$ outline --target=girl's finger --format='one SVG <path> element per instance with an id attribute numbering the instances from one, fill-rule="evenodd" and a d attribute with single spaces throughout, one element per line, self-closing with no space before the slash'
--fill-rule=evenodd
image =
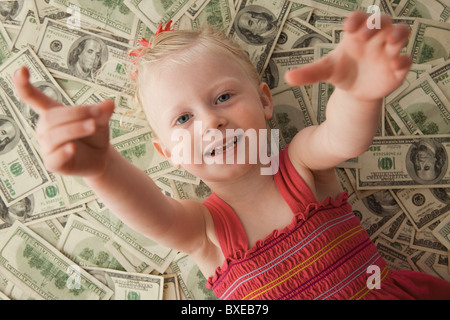
<path id="1" fill-rule="evenodd" d="M 393 57 L 399 54 L 406 43 L 408 39 L 410 33 L 410 29 L 407 25 L 403 24 L 399 24 L 394 26 L 392 30 L 388 36 L 385 48 L 387 55 Z"/>
<path id="2" fill-rule="evenodd" d="M 412 58 L 408 55 L 400 55 L 392 61 L 392 67 L 395 71 L 394 72 L 395 75 L 398 80 L 403 81 L 409 71 L 412 64 Z"/>
<path id="3" fill-rule="evenodd" d="M 94 118 L 98 116 L 100 112 L 96 105 L 88 105 L 84 106 L 77 106 L 71 107 L 69 106 L 61 108 L 54 108 L 42 113 L 39 118 L 39 126 L 43 128 L 51 128 L 62 125 L 83 120 L 90 118 Z"/>
<path id="4" fill-rule="evenodd" d="M 47 169 L 52 172 L 58 172 L 62 173 L 62 169 L 67 166 L 68 163 L 73 160 L 75 152 L 75 145 L 72 141 L 61 146 L 52 152 L 46 155 L 44 159 L 44 164 Z"/>
<path id="5" fill-rule="evenodd" d="M 365 24 L 368 17 L 367 13 L 366 13 L 362 11 L 354 11 L 345 19 L 344 24 L 344 31 L 350 33 L 352 33 L 356 31 L 361 27 L 363 23 Z"/>
<path id="6" fill-rule="evenodd" d="M 333 72 L 333 65 L 331 56 L 331 52 L 330 54 L 324 57 L 318 61 L 289 71 L 285 75 L 285 79 L 288 84 L 292 86 L 299 86 L 316 83 L 321 81 L 325 81 L 329 79 Z"/>
<path id="7" fill-rule="evenodd" d="M 90 118 L 88 119 L 75 122 L 64 125 L 58 126 L 47 130 L 43 132 L 39 130 L 36 131 L 41 147 L 41 151 L 43 155 L 47 155 L 53 152 L 60 147 L 68 142 L 87 137 L 91 135 L 95 132 L 96 128 L 95 120 Z"/>
<path id="8" fill-rule="evenodd" d="M 61 103 L 51 98 L 46 95 L 40 90 L 34 86 L 28 81 L 30 76 L 29 71 L 26 67 L 22 67 L 16 71 L 13 78 L 13 82 L 18 96 L 23 102 L 27 104 L 32 108 L 38 113 L 42 112 L 44 110 L 58 106 L 61 106 Z"/>

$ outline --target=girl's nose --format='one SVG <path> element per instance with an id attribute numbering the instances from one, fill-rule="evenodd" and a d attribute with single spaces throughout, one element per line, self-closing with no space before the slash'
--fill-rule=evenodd
<path id="1" fill-rule="evenodd" d="M 214 111 L 208 111 L 205 115 L 201 120 L 202 122 L 202 126 L 204 130 L 204 134 L 208 133 L 209 131 L 222 129 L 226 126 L 228 122 L 226 118 L 220 112 Z"/>

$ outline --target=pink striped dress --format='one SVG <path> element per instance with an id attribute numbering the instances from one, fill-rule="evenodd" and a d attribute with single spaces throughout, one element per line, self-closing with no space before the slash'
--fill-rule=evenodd
<path id="1" fill-rule="evenodd" d="M 204 203 L 211 213 L 222 251 L 226 258 L 222 266 L 217 268 L 214 276 L 209 278 L 206 287 L 213 290 L 218 298 L 228 300 L 242 300 L 342 299 L 450 299 L 450 282 L 425 274 L 411 271 L 391 271 L 353 212 L 347 200 L 347 194 L 343 193 L 336 199 L 329 198 L 318 204 L 313 194 L 291 163 L 286 148 L 279 155 L 279 170 L 274 177 L 277 186 L 284 199 L 293 212 L 293 221 L 281 230 L 275 230 L 264 239 L 259 241 L 249 250 L 245 231 L 239 219 L 231 207 L 213 193 Z M 374 278 L 374 269 L 379 270 L 379 277 Z"/>

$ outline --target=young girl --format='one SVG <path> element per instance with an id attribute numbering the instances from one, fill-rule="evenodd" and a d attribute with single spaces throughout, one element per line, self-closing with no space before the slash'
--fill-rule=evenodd
<path id="1" fill-rule="evenodd" d="M 203 180 L 214 193 L 204 202 L 178 201 L 164 195 L 147 175 L 132 165 L 108 143 L 108 121 L 115 108 L 110 100 L 97 105 L 65 108 L 32 86 L 28 80 L 29 74 L 25 68 L 19 69 L 14 78 L 18 95 L 41 115 L 36 131 L 47 168 L 60 174 L 81 176 L 111 210 L 127 224 L 160 244 L 190 254 L 208 280 L 207 285 L 222 299 L 450 299 L 450 284 L 435 277 L 415 272 L 390 270 L 354 214 L 335 176 L 334 166 L 365 151 L 370 145 L 379 123 L 382 97 L 395 89 L 403 82 L 411 63 L 409 58 L 399 54 L 408 37 L 408 28 L 402 25 L 394 26 L 388 16 L 382 16 L 382 29 L 370 29 L 366 27 L 367 14 L 355 11 L 345 22 L 345 38 L 332 53 L 316 63 L 286 73 L 286 80 L 293 85 L 303 85 L 326 80 L 336 88 L 327 105 L 327 120 L 319 126 L 312 126 L 300 131 L 279 155 L 278 169 L 274 175 L 261 175 L 262 164 L 248 161 L 250 154 L 246 137 L 229 140 L 224 133 L 229 129 L 258 130 L 266 128 L 266 120 L 271 118 L 273 110 L 271 94 L 267 84 L 261 82 L 246 54 L 221 33 L 207 28 L 200 31 L 172 31 L 158 34 L 139 59 L 136 81 L 138 98 L 157 137 L 153 142 L 155 149 L 176 164 L 173 150 L 181 142 L 173 139 L 174 131 L 182 129 L 187 133 L 181 143 L 185 148 L 183 167 Z M 230 159 L 244 145 L 247 161 L 243 164 L 205 160 Z M 199 123 L 201 139 L 209 142 L 201 144 L 194 139 Z M 221 133 L 224 139 L 209 141 L 211 134 Z M 194 161 L 194 155 L 200 155 L 204 161 Z"/>

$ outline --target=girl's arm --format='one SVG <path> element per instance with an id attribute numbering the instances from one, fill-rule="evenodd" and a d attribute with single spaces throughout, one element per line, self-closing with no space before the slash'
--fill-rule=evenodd
<path id="1" fill-rule="evenodd" d="M 207 209 L 198 202 L 186 200 L 179 201 L 163 195 L 151 178 L 138 168 L 133 165 L 110 145 L 108 150 L 109 156 L 103 173 L 98 176 L 84 178 L 85 182 L 94 190 L 96 194 L 115 215 L 119 217 L 122 221 L 135 230 L 165 246 L 189 253 L 204 247 L 206 236 L 205 216 Z"/>
<path id="2" fill-rule="evenodd" d="M 109 142 L 109 121 L 114 109 L 113 101 L 106 101 L 96 105 L 66 107 L 47 96 L 29 82 L 29 71 L 24 67 L 15 72 L 14 83 L 18 96 L 39 114 L 39 118 L 36 133 L 46 168 L 56 173 L 82 177 L 113 213 L 129 226 L 157 242 L 168 247 L 189 253 L 198 252 L 209 243 L 206 230 L 207 209 L 200 204 L 192 201 L 178 201 L 163 195 L 152 179 L 120 155 Z"/>
<path id="3" fill-rule="evenodd" d="M 343 41 L 329 54 L 317 62 L 301 68 L 293 70 L 286 74 L 286 80 L 292 85 L 303 85 L 325 80 L 336 87 L 328 102 L 326 113 L 326 120 L 318 126 L 307 127 L 298 133 L 291 142 L 289 150 L 291 159 L 301 166 L 314 171 L 329 169 L 350 158 L 358 156 L 367 150 L 371 143 L 381 119 L 382 98 L 397 88 L 404 80 L 411 64 L 411 58 L 399 54 L 407 40 L 409 32 L 408 26 L 402 25 L 393 26 L 390 18 L 386 15 L 381 16 L 381 29 L 369 29 L 366 24 L 367 14 L 363 12 L 353 12 L 344 23 L 345 32 Z"/>

